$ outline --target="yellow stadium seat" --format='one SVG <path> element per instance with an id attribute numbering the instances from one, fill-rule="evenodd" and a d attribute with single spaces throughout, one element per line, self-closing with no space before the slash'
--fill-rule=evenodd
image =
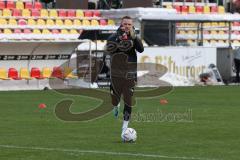
<path id="1" fill-rule="evenodd" d="M 22 9 L 20 10 L 24 9 L 24 3 L 21 1 L 17 1 L 16 4 L 16 9 Z"/>
<path id="2" fill-rule="evenodd" d="M 182 30 L 180 30 L 179 33 L 180 34 L 184 35 L 185 33 L 186 35 L 186 31 Z"/>
<path id="3" fill-rule="evenodd" d="M 69 19 L 67 19 L 64 21 L 64 25 L 68 26 L 72 26 L 73 24 L 71 20 Z"/>
<path id="4" fill-rule="evenodd" d="M 210 7 L 208 6 L 204 6 L 203 9 L 203 13 L 206 14 L 210 14 Z"/>
<path id="5" fill-rule="evenodd" d="M 211 25 L 211 23 L 210 22 L 207 22 L 203 23 L 203 26 L 206 27 L 210 27 Z"/>
<path id="6" fill-rule="evenodd" d="M 47 29 L 43 29 L 42 32 L 42 34 L 51 34 L 51 32 Z"/>
<path id="7" fill-rule="evenodd" d="M 22 79 L 31 80 L 32 78 L 30 76 L 29 72 L 27 68 L 20 68 L 20 78 Z"/>
<path id="8" fill-rule="evenodd" d="M 12 10 L 7 9 L 3 9 L 3 16 L 7 17 L 11 17 L 12 12 L 10 11 Z"/>
<path id="9" fill-rule="evenodd" d="M 70 32 L 70 34 L 79 34 L 76 29 L 71 29 Z"/>
<path id="10" fill-rule="evenodd" d="M 218 43 L 224 44 L 226 42 L 223 40 L 218 40 Z"/>
<path id="11" fill-rule="evenodd" d="M 58 14 L 56 9 L 51 9 L 49 12 L 49 16 L 52 17 L 58 17 Z"/>
<path id="12" fill-rule="evenodd" d="M 216 27 L 218 26 L 218 22 L 213 22 L 212 21 L 211 26 Z"/>
<path id="13" fill-rule="evenodd" d="M 197 27 L 197 23 L 190 22 L 189 24 L 188 22 L 188 26 L 193 27 Z"/>
<path id="14" fill-rule="evenodd" d="M 234 40 L 231 42 L 235 45 L 239 45 L 240 44 L 239 40 Z"/>
<path id="15" fill-rule="evenodd" d="M 28 10 L 30 9 L 23 9 L 22 12 L 22 16 L 25 17 L 30 17 L 31 15 L 30 11 Z"/>
<path id="16" fill-rule="evenodd" d="M 69 67 L 64 67 L 64 77 L 67 79 L 76 79 L 79 77 L 74 75 L 73 76 L 72 70 L 73 72 L 73 69 Z"/>
<path id="17" fill-rule="evenodd" d="M 49 68 L 48 67 L 44 67 L 42 70 L 42 74 L 43 78 L 50 78 L 52 73 L 52 70 Z"/>
<path id="18" fill-rule="evenodd" d="M 226 25 L 226 23 L 224 22 L 219 22 L 219 26 L 221 27 L 225 27 Z"/>
<path id="19" fill-rule="evenodd" d="M 51 19 L 47 19 L 46 24 L 47 25 L 51 26 L 55 25 L 54 21 Z"/>
<path id="20" fill-rule="evenodd" d="M 3 25 L 7 25 L 8 23 L 6 19 L 0 18 L 0 24 Z"/>
<path id="21" fill-rule="evenodd" d="M 61 19 L 57 19 L 56 21 L 56 25 L 61 26 L 63 25 L 63 21 Z"/>
<path id="22" fill-rule="evenodd" d="M 89 20 L 84 19 L 82 22 L 82 25 L 86 26 L 90 26 L 90 24 Z"/>
<path id="23" fill-rule="evenodd" d="M 76 19 L 73 21 L 73 25 L 80 26 L 82 25 L 80 20 Z"/>
<path id="24" fill-rule="evenodd" d="M 172 5 L 166 5 L 166 8 L 169 9 L 173 9 Z"/>
<path id="25" fill-rule="evenodd" d="M 108 25 L 115 25 L 115 21 L 110 19 L 108 21 Z"/>
<path id="26" fill-rule="evenodd" d="M 216 45 L 217 41 L 212 39 L 211 38 L 210 42 L 212 45 Z"/>
<path id="27" fill-rule="evenodd" d="M 17 23 L 16 19 L 11 18 L 11 20 L 10 18 L 8 24 L 11 25 L 17 25 Z"/>
<path id="28" fill-rule="evenodd" d="M 209 43 L 208 40 L 204 39 L 203 42 L 204 45 L 207 45 Z"/>
<path id="29" fill-rule="evenodd" d="M 61 32 L 61 34 L 69 34 L 69 33 L 66 29 L 62 29 Z"/>
<path id="30" fill-rule="evenodd" d="M 84 17 L 84 14 L 82 10 L 77 10 L 76 13 L 76 17 L 80 18 L 78 17 Z"/>
<path id="31" fill-rule="evenodd" d="M 210 31 L 210 35 L 211 34 L 215 35 L 218 34 L 218 32 L 214 30 Z"/>
<path id="32" fill-rule="evenodd" d="M 2 33 L 7 34 L 12 34 L 12 30 L 10 29 L 4 29 L 4 32 Z"/>
<path id="33" fill-rule="evenodd" d="M 30 18 L 30 20 L 29 18 L 27 24 L 30 25 L 36 25 L 36 21 L 35 20 Z"/>
<path id="34" fill-rule="evenodd" d="M 189 6 L 189 12 L 188 13 L 192 14 L 196 13 L 196 11 L 195 6 Z"/>
<path id="35" fill-rule="evenodd" d="M 189 39 L 188 38 L 187 42 L 189 45 L 193 45 L 197 42 L 195 40 Z"/>
<path id="36" fill-rule="evenodd" d="M 218 34 L 221 34 L 222 35 L 226 33 L 222 30 L 220 30 Z"/>
<path id="37" fill-rule="evenodd" d="M 41 34 L 41 31 L 38 29 L 33 29 L 33 34 Z"/>
<path id="38" fill-rule="evenodd" d="M 48 17 L 48 10 L 44 9 L 41 9 L 40 14 L 41 17 Z"/>
<path id="39" fill-rule="evenodd" d="M 45 21 L 42 19 L 38 19 L 37 21 L 37 25 L 43 26 L 46 25 Z"/>
<path id="40" fill-rule="evenodd" d="M 4 68 L 0 68 L 0 79 L 4 80 L 8 80 L 11 78 L 8 78 L 8 73 L 6 69 Z"/>
<path id="41" fill-rule="evenodd" d="M 91 26 L 98 26 L 99 24 L 98 20 L 91 20 Z"/>
<path id="42" fill-rule="evenodd" d="M 196 31 L 192 30 L 188 30 L 187 33 L 188 34 L 196 34 Z"/>
<path id="43" fill-rule="evenodd" d="M 222 6 L 218 6 L 218 13 L 223 14 L 225 13 L 225 8 Z"/>

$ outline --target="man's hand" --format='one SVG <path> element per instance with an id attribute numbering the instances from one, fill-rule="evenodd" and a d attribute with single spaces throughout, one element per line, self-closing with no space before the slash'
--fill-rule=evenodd
<path id="1" fill-rule="evenodd" d="M 134 40 L 135 40 L 137 36 L 136 35 L 135 31 L 132 27 L 129 32 L 130 32 L 130 37 Z"/>

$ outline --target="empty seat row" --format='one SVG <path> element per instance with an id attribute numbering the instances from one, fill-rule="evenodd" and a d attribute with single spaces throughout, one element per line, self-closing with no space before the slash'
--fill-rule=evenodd
<path id="1" fill-rule="evenodd" d="M 190 6 L 182 5 L 184 6 L 177 5 L 173 5 L 175 6 L 167 6 L 167 8 L 172 8 L 177 9 L 175 10 L 179 13 L 183 13 L 194 14 L 196 13 L 201 14 L 215 14 L 219 13 L 221 14 L 225 13 L 225 8 L 222 6 L 206 6 L 208 5 L 204 6 Z"/>
<path id="2" fill-rule="evenodd" d="M 42 3 L 36 1 L 34 4 L 32 2 L 28 2 L 16 1 L 17 2 L 11 1 L 0 1 L 0 9 L 6 9 L 4 8 L 13 9 L 25 9 L 23 8 L 27 9 L 31 9 L 33 8 L 37 9 L 41 9 L 43 8 Z"/>
<path id="3" fill-rule="evenodd" d="M 207 26 L 218 27 L 228 27 L 229 24 L 224 22 L 205 22 L 204 24 L 203 22 L 203 27 L 209 27 Z M 180 27 L 197 27 L 198 25 L 198 23 L 190 22 L 188 23 L 177 23 L 177 26 Z M 237 26 L 238 24 L 238 22 L 233 22 L 232 25 Z"/>
<path id="4" fill-rule="evenodd" d="M 228 34 L 228 31 L 219 30 L 215 30 L 207 31 L 209 30 L 205 30 L 204 29 L 203 34 L 212 34 L 210 35 L 221 34 L 219 35 L 224 34 Z M 197 30 L 180 30 L 176 32 L 178 33 L 176 34 L 197 34 L 198 33 Z M 233 35 L 235 32 L 232 32 Z"/>
<path id="5" fill-rule="evenodd" d="M 16 28 L 18 29 L 9 29 L 8 28 L 1 30 L 0 28 L 0 35 L 1 33 L 6 34 L 23 34 L 21 33 L 26 34 L 78 34 L 82 31 L 79 30 L 73 29 L 68 30 L 66 29 L 51 29 L 53 30 L 45 29 L 27 29 L 29 28 L 22 29 Z"/>
<path id="6" fill-rule="evenodd" d="M 60 68 L 62 67 L 55 67 L 52 69 L 48 67 L 44 67 L 42 70 L 42 72 L 39 68 L 35 67 L 30 69 L 32 70 L 29 72 L 30 71 L 26 68 L 21 68 L 19 72 L 18 71 L 18 70 L 14 68 L 10 68 L 7 70 L 4 68 L 0 68 L 0 79 L 3 80 L 11 80 L 9 79 L 15 80 L 19 80 L 23 79 L 27 80 L 36 79 L 57 78 L 64 79 L 72 79 L 79 78 L 75 75 L 74 75 L 72 71 L 73 71 L 72 68 L 68 67 Z"/>
<path id="7" fill-rule="evenodd" d="M 62 25 L 69 26 L 96 26 L 100 25 L 102 26 L 111 25 L 115 25 L 115 23 L 113 20 L 109 20 L 103 19 L 98 20 L 92 19 L 94 20 L 90 20 L 84 19 L 86 20 L 73 19 L 75 20 L 65 19 L 66 20 L 58 19 L 55 20 L 51 19 L 47 19 L 45 20 L 40 18 L 36 20 L 34 19 L 25 19 L 19 18 L 21 19 L 10 18 L 9 20 L 4 18 L 0 18 L 0 25 L 28 25 L 33 26 L 31 25 L 46 26 L 44 25 L 53 26 L 64 26 Z"/>
<path id="8" fill-rule="evenodd" d="M 86 11 L 80 10 L 70 10 L 58 9 L 60 10 L 52 9 L 49 10 L 45 9 L 40 9 L 42 10 L 34 9 L 21 9 L 23 10 L 17 9 L 0 9 L 0 16 L 8 16 L 6 17 L 14 16 L 18 17 L 16 16 L 31 17 L 29 16 L 38 17 L 99 17 L 101 16 L 100 11 L 96 10 L 93 11 L 89 10 L 84 10 Z"/>

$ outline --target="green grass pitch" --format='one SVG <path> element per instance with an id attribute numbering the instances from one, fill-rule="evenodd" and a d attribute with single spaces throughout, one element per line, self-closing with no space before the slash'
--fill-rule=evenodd
<path id="1" fill-rule="evenodd" d="M 240 159 L 240 86 L 217 86 L 215 87 L 184 87 L 174 88 L 172 92 L 161 96 L 150 99 L 139 99 L 136 106 L 133 110 L 134 115 L 129 127 L 136 129 L 138 136 L 136 143 L 123 143 L 120 138 L 121 124 L 122 126 L 121 118 L 114 119 L 112 112 L 99 119 L 88 122 L 65 122 L 57 119 L 54 113 L 55 104 L 64 98 L 70 98 L 76 100 L 71 109 L 72 112 L 78 112 L 90 109 L 89 106 L 95 106 L 100 102 L 84 97 L 59 94 L 53 91 L 22 91 L 0 92 L 0 160 L 91 160 L 95 159 L 100 160 L 121 160 L 125 159 L 138 160 L 144 160 L 157 159 L 166 160 L 173 159 L 180 160 L 184 159 L 209 160 L 236 160 Z M 39 103 L 45 103 L 48 107 L 42 110 L 38 109 Z M 159 102 L 160 99 L 167 99 L 169 104 L 161 105 Z M 184 114 L 188 114 L 188 117 L 180 117 Z M 180 116 L 178 119 L 174 119 L 174 115 Z M 161 113 L 162 118 L 159 118 L 157 113 Z M 139 115 L 144 116 L 139 118 Z"/>

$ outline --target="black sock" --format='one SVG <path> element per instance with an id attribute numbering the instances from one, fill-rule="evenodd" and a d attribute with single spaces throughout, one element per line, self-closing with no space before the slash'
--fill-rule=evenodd
<path id="1" fill-rule="evenodd" d="M 130 105 L 125 104 L 124 107 L 123 114 L 123 118 L 125 121 L 129 121 L 130 117 L 131 117 L 132 107 L 128 106 Z"/>

